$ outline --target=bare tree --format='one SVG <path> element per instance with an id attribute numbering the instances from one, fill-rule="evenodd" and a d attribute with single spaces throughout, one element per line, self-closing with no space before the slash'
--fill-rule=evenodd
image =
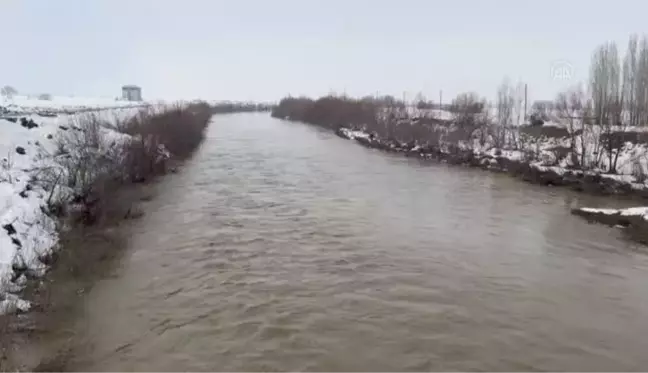
<path id="1" fill-rule="evenodd" d="M 513 111 L 515 103 L 515 92 L 508 79 L 509 78 L 505 78 L 499 87 L 497 93 L 496 105 L 497 111 L 497 118 L 496 125 L 492 127 L 493 131 L 492 135 L 495 142 L 495 147 L 502 147 L 506 142 L 506 137 L 507 129 L 512 126 L 513 116 Z"/>
<path id="2" fill-rule="evenodd" d="M 602 45 L 597 48 L 593 55 L 590 70 L 590 88 L 592 95 L 597 124 L 607 124 L 620 120 L 614 117 L 621 113 L 616 108 L 621 101 L 620 96 L 620 67 L 617 47 L 615 43 L 611 42 Z"/>
<path id="3" fill-rule="evenodd" d="M 641 41 L 637 55 L 636 77 L 634 100 L 636 104 L 636 121 L 637 125 L 648 125 L 648 39 L 645 35 Z"/>
<path id="4" fill-rule="evenodd" d="M 415 96 L 414 101 L 415 104 L 418 109 L 425 109 L 427 105 L 427 102 L 425 96 L 420 92 Z"/>
<path id="5" fill-rule="evenodd" d="M 510 84 L 508 78 L 505 78 L 499 87 L 497 93 L 497 99 L 496 103 L 497 109 L 497 121 L 499 125 L 504 126 L 509 126 L 512 124 L 513 116 L 513 112 L 515 97 L 515 93 L 512 86 Z"/>
<path id="6" fill-rule="evenodd" d="M 485 130 L 489 123 L 486 101 L 473 92 L 459 94 L 451 103 L 450 108 L 453 118 L 453 122 L 462 140 L 470 140 L 476 132 L 480 129 L 482 144 L 485 139 Z"/>
<path id="7" fill-rule="evenodd" d="M 623 87 L 622 85 L 623 107 L 622 120 L 627 121 L 629 125 L 634 126 L 638 125 L 638 110 L 639 106 L 637 102 L 637 89 L 638 71 L 637 48 L 638 39 L 636 35 L 631 35 L 623 64 Z"/>
<path id="8" fill-rule="evenodd" d="M 512 86 L 513 107 L 512 105 L 512 116 L 514 121 L 513 125 L 520 126 L 525 119 L 524 116 L 523 101 L 524 103 L 524 82 L 518 81 L 513 89 Z"/>
<path id="9" fill-rule="evenodd" d="M 532 115 L 534 115 L 544 121 L 546 121 L 549 119 L 549 115 L 551 110 L 553 106 L 553 104 L 545 101 L 537 101 L 535 102 L 534 102 L 531 108 Z"/>
<path id="10" fill-rule="evenodd" d="M 13 97 L 14 95 L 18 94 L 18 92 L 14 87 L 7 85 L 0 89 L 0 95 L 1 95 L 9 99 Z"/>
<path id="11" fill-rule="evenodd" d="M 570 139 L 570 151 L 572 155 L 572 164 L 583 167 L 585 163 L 585 157 L 587 153 L 587 145 L 582 136 L 583 132 L 582 128 L 579 129 L 579 122 L 582 120 L 584 108 L 586 104 L 585 95 L 581 86 L 577 85 L 564 92 L 559 93 L 556 99 L 555 108 L 559 116 L 567 125 L 567 129 Z M 577 155 L 581 155 L 580 159 Z"/>

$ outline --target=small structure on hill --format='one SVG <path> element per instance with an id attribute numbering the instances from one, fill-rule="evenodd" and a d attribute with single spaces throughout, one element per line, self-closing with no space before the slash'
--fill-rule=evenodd
<path id="1" fill-rule="evenodd" d="M 122 97 L 124 100 L 131 101 L 142 101 L 141 87 L 134 85 L 126 85 L 122 86 Z"/>

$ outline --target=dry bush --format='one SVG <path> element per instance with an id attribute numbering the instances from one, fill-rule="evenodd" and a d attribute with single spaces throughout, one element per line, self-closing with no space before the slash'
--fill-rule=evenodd
<path id="1" fill-rule="evenodd" d="M 108 134 L 115 134 L 106 128 L 107 124 L 101 121 L 97 115 L 88 113 L 74 117 L 60 132 L 56 139 L 56 150 L 54 154 L 40 154 L 44 158 L 53 157 L 55 164 L 42 168 L 33 175 L 45 189 L 49 191 L 48 203 L 50 211 L 56 215 L 62 215 L 66 212 L 64 207 L 72 203 L 84 206 L 79 215 L 85 223 L 93 223 L 100 214 L 101 208 L 100 203 L 107 200 L 107 194 L 117 188 L 124 178 L 123 165 L 125 146 L 129 142 L 122 138 L 114 138 Z"/>
<path id="2" fill-rule="evenodd" d="M 376 115 L 378 111 L 378 107 L 376 103 L 367 99 L 358 100 L 346 97 L 341 97 L 330 95 L 318 99 L 314 101 L 307 98 L 285 98 L 281 100 L 279 104 L 273 111 L 272 115 L 278 118 L 295 120 L 317 125 L 337 130 L 342 127 L 356 128 L 360 129 L 377 130 L 377 124 Z"/>
<path id="3" fill-rule="evenodd" d="M 566 158 L 572 153 L 572 148 L 563 146 L 554 146 L 547 149 L 546 148 L 546 152 L 551 155 L 545 159 L 544 166 L 557 166 L 562 160 Z"/>
<path id="4" fill-rule="evenodd" d="M 64 207 L 71 203 L 82 206 L 79 216 L 80 220 L 87 224 L 95 223 L 107 208 L 113 192 L 125 183 L 146 181 L 155 176 L 166 172 L 166 161 L 172 156 L 179 158 L 188 157 L 198 146 L 203 139 L 205 129 L 211 116 L 211 108 L 205 104 L 198 103 L 186 106 L 178 106 L 156 110 L 152 108 L 142 109 L 130 120 L 117 120 L 113 123 L 102 121 L 95 113 L 76 116 L 57 137 L 55 154 L 44 155 L 54 157 L 55 166 L 48 166 L 38 171 L 37 177 L 46 190 L 50 191 L 48 202 L 51 213 L 64 214 Z M 121 134 L 109 129 L 118 130 Z"/>
<path id="5" fill-rule="evenodd" d="M 486 110 L 486 101 L 473 92 L 460 94 L 453 100 L 450 108 L 453 118 L 454 125 L 465 132 L 469 136 L 478 129 L 488 124 L 488 120 Z"/>
<path id="6" fill-rule="evenodd" d="M 637 158 L 635 158 L 632 162 L 632 174 L 635 178 L 637 183 L 643 183 L 648 179 L 648 175 L 646 173 L 642 164 L 641 159 Z"/>
<path id="7" fill-rule="evenodd" d="M 470 141 L 477 137 L 482 145 L 484 144 L 489 135 L 489 129 L 492 125 L 492 121 L 489 117 L 485 99 L 481 98 L 475 93 L 470 92 L 459 94 L 452 102 L 450 108 L 453 118 L 453 124 L 454 130 L 447 139 L 454 143 Z"/>
<path id="8" fill-rule="evenodd" d="M 554 106 L 552 102 L 541 101 L 537 101 L 532 104 L 531 109 L 531 116 L 536 118 L 542 122 L 542 124 L 550 119 L 550 114 Z"/>
<path id="9" fill-rule="evenodd" d="M 204 139 L 204 132 L 211 117 L 211 107 L 205 103 L 195 103 L 187 106 L 176 105 L 171 107 L 158 110 L 150 108 L 140 111 L 135 117 L 123 124 L 119 130 L 139 139 L 138 151 L 149 151 L 153 158 L 158 156 L 162 144 L 174 157 L 183 158 L 189 157 Z"/>
<path id="10" fill-rule="evenodd" d="M 365 97 L 361 99 L 355 99 L 344 96 L 329 95 L 315 100 L 307 98 L 295 98 L 289 97 L 282 99 L 272 112 L 274 117 L 305 122 L 336 130 L 341 127 L 362 130 L 386 140 L 395 145 L 399 144 L 439 146 L 445 136 L 447 140 L 457 143 L 472 138 L 475 133 L 489 124 L 490 120 L 485 109 L 485 101 L 474 94 L 465 94 L 459 96 L 453 103 L 452 108 L 454 112 L 454 127 L 451 132 L 446 121 L 433 118 L 412 118 L 408 113 L 404 103 L 390 96 L 378 97 Z M 486 133 L 482 130 L 484 138 Z"/>
<path id="11" fill-rule="evenodd" d="M 64 184 L 81 194 L 87 194 L 91 188 L 95 180 L 103 174 L 108 173 L 117 168 L 118 160 L 112 159 L 104 154 L 103 140 L 101 130 L 102 125 L 95 114 L 87 114 L 74 119 L 68 129 L 55 140 L 60 153 L 57 162 L 64 168 L 67 179 Z"/>
<path id="12" fill-rule="evenodd" d="M 358 128 L 374 126 L 376 121 L 376 109 L 373 104 L 344 97 L 327 96 L 319 99 L 314 102 L 312 106 L 305 114 L 303 121 L 334 129 L 338 129 L 342 127 Z"/>
<path id="13" fill-rule="evenodd" d="M 270 111 L 273 107 L 273 105 L 265 103 L 243 102 L 220 102 L 210 106 L 212 113 L 217 114 L 235 113 L 246 112 L 255 112 Z"/>
<path id="14" fill-rule="evenodd" d="M 125 152 L 125 156 L 122 164 L 123 168 L 123 172 L 129 182 L 145 182 L 153 176 L 161 174 L 166 171 L 166 161 L 168 157 L 168 153 L 162 144 L 160 144 L 154 136 L 141 136 L 134 139 L 126 145 Z"/>
<path id="15" fill-rule="evenodd" d="M 297 98 L 287 97 L 282 99 L 279 103 L 272 111 L 271 115 L 276 118 L 284 119 L 301 120 L 305 117 L 306 112 L 312 107 L 314 101 L 308 98 L 303 97 Z"/>
<path id="16" fill-rule="evenodd" d="M 398 120 L 390 116 L 386 116 L 380 119 L 375 131 L 379 136 L 386 139 L 392 143 L 396 142 L 400 144 L 408 144 L 412 147 L 417 145 L 438 146 L 440 142 L 442 133 L 439 129 L 437 124 L 432 122 L 420 120 L 416 121 L 410 120 Z"/>

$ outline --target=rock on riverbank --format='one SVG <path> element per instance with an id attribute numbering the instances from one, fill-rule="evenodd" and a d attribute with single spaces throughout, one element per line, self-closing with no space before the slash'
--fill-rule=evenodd
<path id="1" fill-rule="evenodd" d="M 576 215 L 581 216 L 589 220 L 612 226 L 616 226 L 627 227 L 631 225 L 637 225 L 648 226 L 648 207 L 632 207 L 634 208 L 618 209 L 584 208 L 578 208 L 571 211 Z"/>
<path id="2" fill-rule="evenodd" d="M 575 215 L 580 216 L 588 220 L 588 221 L 626 229 L 626 232 L 635 240 L 643 244 L 648 244 L 648 207 L 631 207 L 633 208 L 618 209 L 584 208 L 573 209 L 572 212 Z"/>

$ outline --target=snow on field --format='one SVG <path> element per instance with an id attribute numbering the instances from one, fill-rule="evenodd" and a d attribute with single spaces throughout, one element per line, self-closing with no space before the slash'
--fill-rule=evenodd
<path id="1" fill-rule="evenodd" d="M 53 155 L 56 150 L 56 139 L 69 131 L 75 131 L 74 124 L 80 114 L 60 114 L 54 117 L 45 117 L 35 114 L 3 117 L 0 113 L 0 313 L 11 310 L 16 307 L 25 310 L 29 305 L 8 292 L 18 291 L 26 280 L 26 274 L 41 275 L 46 269 L 47 256 L 55 249 L 58 241 L 57 222 L 44 212 L 51 194 L 34 181 L 45 168 L 61 167 L 54 160 Z M 45 101 L 51 105 L 40 107 L 50 110 L 73 107 L 78 108 L 91 106 L 98 109 L 115 106 L 115 101 L 85 99 L 76 101 Z M 131 103 L 116 109 L 94 112 L 99 119 L 110 122 L 132 116 L 139 110 Z M 125 136 L 107 128 L 101 128 L 104 134 L 103 139 L 108 142 L 120 141 Z M 15 273 L 23 273 L 17 278 Z"/>
<path id="2" fill-rule="evenodd" d="M 621 216 L 643 216 L 644 220 L 648 220 L 648 207 L 631 207 L 633 208 L 619 209 L 615 209 L 593 208 L 581 208 L 580 210 L 584 212 L 593 213 L 598 213 L 606 215 L 615 215 L 617 214 Z"/>
<path id="3" fill-rule="evenodd" d="M 0 106 L 5 107 L 8 111 L 16 113 L 28 113 L 42 111 L 54 112 L 67 111 L 95 110 L 132 107 L 142 106 L 143 102 L 137 102 L 118 100 L 114 98 L 94 98 L 67 96 L 53 96 L 46 99 L 40 99 L 36 97 L 20 95 L 15 95 L 10 98 L 4 97 L 0 99 Z"/>
<path id="4" fill-rule="evenodd" d="M 37 165 L 38 144 L 49 144 L 53 147 L 53 139 L 48 140 L 48 135 L 54 136 L 58 129 L 58 124 L 63 118 L 38 119 L 39 127 L 30 129 L 23 127 L 19 121 L 14 123 L 5 119 L 0 119 L 0 155 L 1 159 L 0 172 L 0 233 L 0 301 L 6 303 L 4 306 L 0 305 L 0 311 L 7 308 L 10 301 L 2 297 L 2 291 L 19 279 L 13 278 L 14 269 L 30 268 L 32 271 L 41 272 L 45 269 L 38 258 L 49 253 L 55 247 L 58 238 L 55 221 L 40 209 L 46 207 L 47 192 L 29 182 Z"/>
<path id="5" fill-rule="evenodd" d="M 356 131 L 345 128 L 340 128 L 340 133 L 345 137 L 349 139 L 364 138 L 369 138 L 369 134 L 363 131 Z"/>

